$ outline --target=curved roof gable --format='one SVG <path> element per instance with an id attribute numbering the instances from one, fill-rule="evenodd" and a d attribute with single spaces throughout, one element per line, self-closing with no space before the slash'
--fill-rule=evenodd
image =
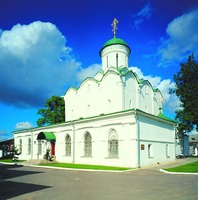
<path id="1" fill-rule="evenodd" d="M 138 75 L 130 69 L 130 70 L 127 68 L 126 67 L 122 68 L 115 68 L 114 67 L 110 68 L 104 75 L 104 72 L 102 71 L 97 72 L 95 76 L 95 77 L 99 74 L 103 75 L 101 76 L 103 77 L 99 80 L 96 79 L 91 77 L 87 77 L 84 81 L 82 81 L 78 88 L 70 87 L 66 92 L 66 93 L 72 90 L 78 92 L 79 89 L 82 88 L 83 85 L 88 81 L 92 81 L 96 83 L 96 84 L 100 84 L 109 74 L 113 74 L 119 76 L 119 77 L 124 76 L 130 73 L 133 74 L 133 75 L 136 79 L 138 84 L 140 85 L 141 84 L 149 84 L 151 87 L 153 91 L 154 92 L 158 92 L 162 95 L 161 91 L 157 88 L 153 88 L 152 84 L 147 80 L 141 79 L 139 79 Z"/>

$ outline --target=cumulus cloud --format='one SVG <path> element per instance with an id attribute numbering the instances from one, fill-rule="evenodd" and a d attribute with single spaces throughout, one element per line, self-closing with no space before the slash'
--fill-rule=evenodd
<path id="1" fill-rule="evenodd" d="M 134 18 L 134 23 L 133 28 L 138 29 L 136 30 L 140 29 L 141 26 L 144 21 L 150 19 L 150 18 L 152 15 L 153 10 L 150 4 L 151 3 L 146 3 L 148 4 L 145 4 L 143 8 L 135 15 L 133 16 Z"/>
<path id="2" fill-rule="evenodd" d="M 101 64 L 93 64 L 89 66 L 88 67 L 83 69 L 84 68 L 80 68 L 80 70 L 77 75 L 78 80 L 81 81 L 88 77 L 94 77 L 95 74 L 102 68 Z"/>
<path id="3" fill-rule="evenodd" d="M 72 81 L 81 64 L 77 62 L 72 54 L 72 49 L 66 46 L 66 38 L 61 33 L 56 26 L 51 23 L 46 23 L 37 21 L 27 25 L 16 24 L 11 30 L 2 31 L 0 35 L 0 91 L 1 89 L 0 101 L 20 107 L 33 107 L 42 106 L 46 98 L 55 95 L 60 95 L 64 93 L 63 86 Z"/>
<path id="4" fill-rule="evenodd" d="M 20 122 L 16 124 L 15 128 L 16 130 L 27 129 L 34 127 L 33 126 L 31 123 L 31 122 L 26 121 L 28 122 Z"/>
<path id="5" fill-rule="evenodd" d="M 158 88 L 161 92 L 163 96 L 163 108 L 169 111 L 170 112 L 175 112 L 175 110 L 179 108 L 180 103 L 176 95 L 175 94 L 171 94 L 169 93 L 170 89 L 174 89 L 175 87 L 175 83 L 170 80 L 171 79 L 166 79 L 162 80 L 161 77 L 157 76 L 150 76 L 152 75 L 145 76 L 141 70 L 137 67 L 130 67 L 131 70 L 137 74 L 139 78 L 144 78 L 142 79 L 147 80 L 151 83 L 154 88 Z"/>
<path id="6" fill-rule="evenodd" d="M 193 52 L 196 56 L 198 53 L 198 25 L 197 27 L 198 21 L 198 10 L 196 10 L 185 14 L 176 18 L 171 22 L 169 24 L 166 30 L 167 36 L 167 38 L 162 38 L 161 40 L 161 44 L 158 50 L 158 54 L 160 57 L 160 62 L 159 66 L 164 66 L 171 65 L 173 62 L 178 61 L 180 62 L 187 59 L 188 56 Z"/>

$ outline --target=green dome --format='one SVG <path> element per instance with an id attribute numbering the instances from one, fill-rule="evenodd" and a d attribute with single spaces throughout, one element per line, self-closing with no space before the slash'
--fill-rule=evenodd
<path id="1" fill-rule="evenodd" d="M 129 49 L 129 53 L 131 51 L 129 47 L 125 41 L 119 38 L 113 37 L 113 38 L 107 41 L 103 46 L 99 53 L 101 56 L 101 51 L 106 47 L 112 45 L 120 44 L 121 45 L 127 46 Z"/>
<path id="2" fill-rule="evenodd" d="M 110 45 L 119 44 L 126 45 L 127 46 L 126 42 L 123 40 L 119 38 L 114 37 L 114 38 L 111 39 L 106 42 L 103 46 L 103 48 Z"/>

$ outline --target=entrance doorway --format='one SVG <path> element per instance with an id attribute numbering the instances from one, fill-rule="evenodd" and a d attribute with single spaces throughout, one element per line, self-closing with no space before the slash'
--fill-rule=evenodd
<path id="1" fill-rule="evenodd" d="M 51 156 L 55 155 L 55 142 L 53 141 L 51 141 Z"/>

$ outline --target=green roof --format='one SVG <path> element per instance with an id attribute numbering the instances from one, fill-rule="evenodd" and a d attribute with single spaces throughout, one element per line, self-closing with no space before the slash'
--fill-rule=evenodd
<path id="1" fill-rule="evenodd" d="M 172 122 L 177 122 L 172 119 L 162 114 L 161 110 L 160 113 L 159 112 L 158 117 Z"/>
<path id="2" fill-rule="evenodd" d="M 128 47 L 129 49 L 129 51 L 131 51 L 129 47 L 125 41 L 119 38 L 113 37 L 113 38 L 109 40 L 105 43 L 100 51 L 100 55 L 101 55 L 101 51 L 106 47 L 112 45 L 120 44 Z"/>
<path id="3" fill-rule="evenodd" d="M 38 135 L 37 139 L 40 140 L 56 140 L 56 138 L 53 132 L 40 132 Z"/>
<path id="4" fill-rule="evenodd" d="M 111 39 L 106 42 L 103 46 L 104 47 L 115 44 L 119 44 L 126 45 L 127 46 L 126 42 L 123 40 L 119 38 L 114 37 L 114 38 Z"/>

